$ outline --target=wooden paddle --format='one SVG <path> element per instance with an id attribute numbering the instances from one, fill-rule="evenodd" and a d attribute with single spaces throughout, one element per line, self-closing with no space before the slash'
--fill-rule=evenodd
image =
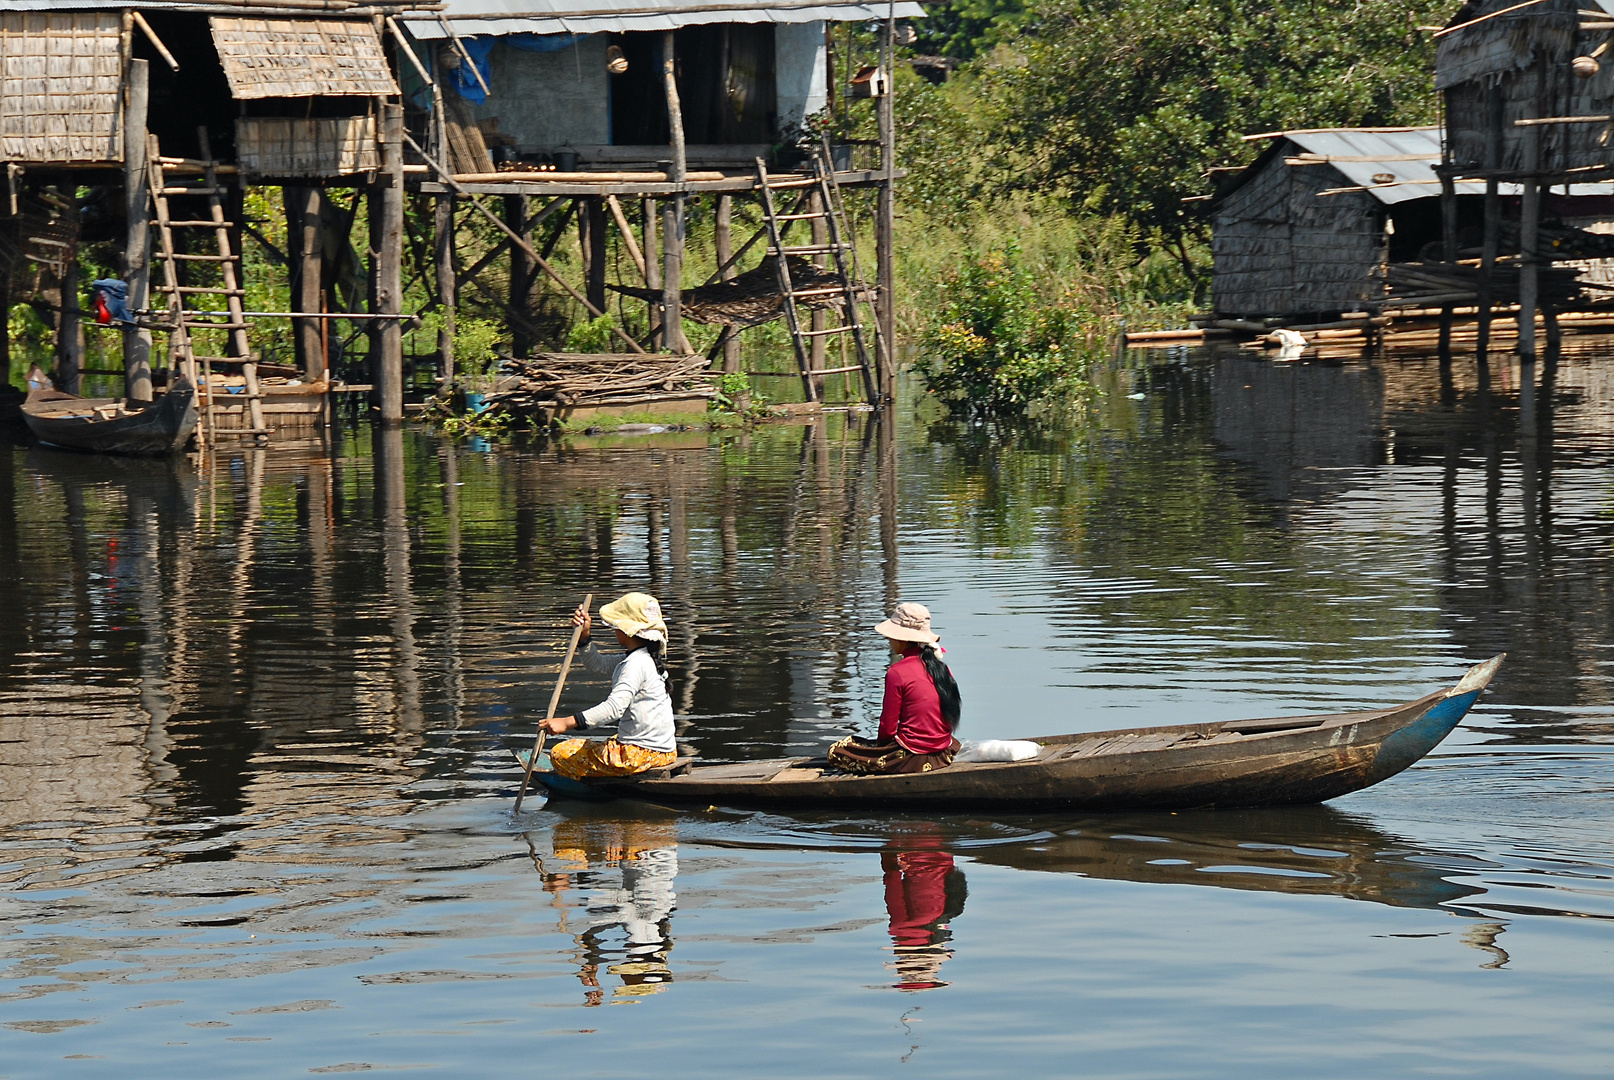
<path id="1" fill-rule="evenodd" d="M 583 626 L 576 626 L 573 631 L 557 682 L 549 703 L 546 719 L 552 719 L 555 715 L 565 682 L 575 655 L 583 630 Z M 530 783 L 530 779 L 537 761 L 541 753 L 548 731 L 540 725 L 535 741 L 532 753 L 527 763 L 523 781 L 514 809 L 519 812 Z M 591 608 L 593 593 L 586 595 L 582 605 L 586 610 Z"/>

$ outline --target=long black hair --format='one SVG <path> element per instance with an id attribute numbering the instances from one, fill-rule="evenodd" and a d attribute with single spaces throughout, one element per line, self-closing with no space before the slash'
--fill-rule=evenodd
<path id="1" fill-rule="evenodd" d="M 643 648 L 648 652 L 654 663 L 658 673 L 663 680 L 669 679 L 669 672 L 664 659 L 665 646 L 663 642 L 650 640 L 635 636 L 636 648 Z"/>
<path id="2" fill-rule="evenodd" d="M 921 657 L 927 672 L 931 678 L 938 694 L 941 713 L 950 730 L 957 731 L 961 718 L 961 695 L 956 681 L 933 644 L 923 643 L 919 646 Z"/>

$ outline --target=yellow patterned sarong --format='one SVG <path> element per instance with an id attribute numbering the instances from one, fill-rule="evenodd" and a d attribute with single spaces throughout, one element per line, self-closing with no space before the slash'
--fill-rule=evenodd
<path id="1" fill-rule="evenodd" d="M 620 743 L 615 735 L 604 740 L 569 739 L 553 747 L 548 753 L 555 772 L 564 777 L 576 779 L 633 775 L 654 769 L 669 767 L 676 761 L 676 753 L 657 751 L 636 745 Z"/>

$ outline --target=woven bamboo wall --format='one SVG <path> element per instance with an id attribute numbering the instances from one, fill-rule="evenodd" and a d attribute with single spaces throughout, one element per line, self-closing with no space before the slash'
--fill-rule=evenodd
<path id="1" fill-rule="evenodd" d="M 1216 212 L 1212 246 L 1214 263 L 1213 296 L 1217 314 L 1245 318 L 1303 315 L 1360 310 L 1383 297 L 1386 250 L 1383 207 L 1365 192 L 1319 197 L 1319 190 L 1350 185 L 1349 179 L 1329 165 L 1287 166 L 1282 160 L 1300 149 L 1286 141 L 1277 154 L 1268 157 L 1242 185 L 1222 201 Z"/>
<path id="2" fill-rule="evenodd" d="M 44 164 L 121 162 L 121 138 L 117 129 L 121 80 L 121 21 L 118 13 L 8 13 L 0 13 L 0 160 Z"/>
<path id="3" fill-rule="evenodd" d="M 236 125 L 237 162 L 244 173 L 260 177 L 335 177 L 370 171 L 380 168 L 374 117 L 369 116 L 316 119 L 266 118 L 239 118 Z"/>
<path id="4" fill-rule="evenodd" d="M 213 38 L 234 98 L 246 100 L 274 97 L 311 97 L 325 95 L 391 96 L 400 93 L 390 71 L 381 42 L 371 22 L 318 19 L 276 19 L 212 17 L 210 21 Z"/>

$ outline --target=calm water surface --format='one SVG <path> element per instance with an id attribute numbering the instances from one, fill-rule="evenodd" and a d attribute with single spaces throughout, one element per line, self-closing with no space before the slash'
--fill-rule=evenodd
<path id="1" fill-rule="evenodd" d="M 751 433 L 458 445 L 415 432 L 345 435 L 332 452 L 236 452 L 207 463 L 141 464 L 0 445 L 0 1077 L 287 1075 L 397 1069 L 446 1076 L 756 1077 L 1071 1075 L 1102 1077 L 1609 1076 L 1614 1053 L 1614 368 L 1602 354 L 1570 356 L 1543 389 L 1539 423 L 1520 423 L 1515 372 L 1497 369 L 1483 392 L 1465 362 L 1445 386 L 1433 360 L 1278 365 L 1244 356 L 1154 352 L 1115 378 L 1092 427 L 1051 439 L 854 416 Z M 513 816 L 510 746 L 527 739 L 554 683 L 570 605 L 633 588 L 656 591 L 669 611 L 681 739 L 711 761 L 812 752 L 875 723 L 885 648 L 867 629 L 898 596 L 930 603 L 965 695 L 965 737 L 995 737 L 1382 705 L 1423 694 L 1499 650 L 1511 653 L 1490 695 L 1437 755 L 1380 787 L 1313 808 L 1092 816 L 841 816 L 550 804 Z M 591 704 L 604 685 L 586 673 L 569 682 L 563 708 Z"/>

